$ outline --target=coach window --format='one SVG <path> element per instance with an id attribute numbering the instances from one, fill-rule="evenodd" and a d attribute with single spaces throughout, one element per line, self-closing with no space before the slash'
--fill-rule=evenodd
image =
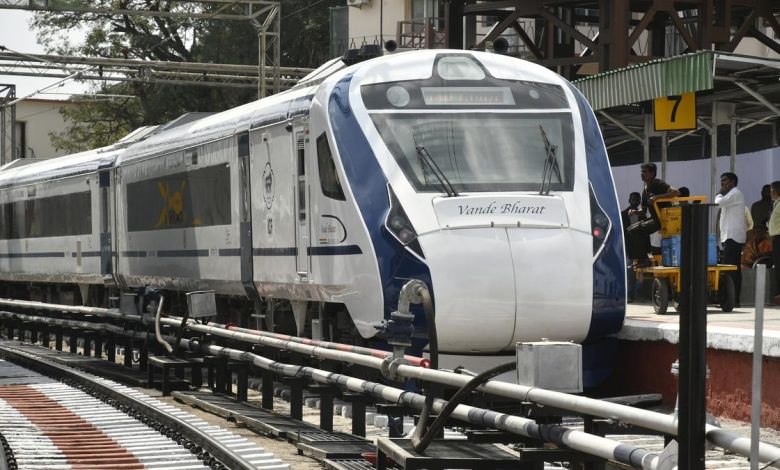
<path id="1" fill-rule="evenodd" d="M 338 175 L 327 138 L 324 132 L 317 139 L 317 144 L 318 164 L 321 188 L 324 195 L 330 198 L 343 201 L 346 200 Z"/>

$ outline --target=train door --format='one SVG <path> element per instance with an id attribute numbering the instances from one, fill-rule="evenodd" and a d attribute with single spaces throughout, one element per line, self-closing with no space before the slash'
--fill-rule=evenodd
<path id="1" fill-rule="evenodd" d="M 98 171 L 99 223 L 100 269 L 104 284 L 108 287 L 116 287 L 119 281 L 117 274 L 117 252 L 116 245 L 117 241 L 114 205 L 116 196 L 115 191 L 113 162 L 109 165 L 102 166 Z"/>
<path id="2" fill-rule="evenodd" d="M 240 268 L 241 282 L 248 297 L 253 300 L 259 300 L 259 296 L 253 282 L 254 272 L 252 225 L 250 154 L 249 132 L 243 132 L 237 135 L 239 184 L 239 218 Z"/>
<path id="3" fill-rule="evenodd" d="M 296 262 L 297 274 L 300 281 L 308 280 L 310 272 L 310 258 L 309 254 L 310 240 L 310 202 L 307 178 L 307 169 L 305 141 L 305 130 L 301 128 L 296 128 L 293 133 L 294 143 L 293 148 L 295 152 L 295 167 L 296 171 L 295 182 L 296 238 L 297 257 Z"/>

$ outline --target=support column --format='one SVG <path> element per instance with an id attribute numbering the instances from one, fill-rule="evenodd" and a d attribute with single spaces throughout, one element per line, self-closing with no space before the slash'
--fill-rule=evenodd
<path id="1" fill-rule="evenodd" d="M 449 49 L 462 49 L 464 37 L 463 32 L 464 0 L 444 0 L 444 17 L 446 37 L 446 44 Z"/>
<path id="2" fill-rule="evenodd" d="M 106 343 L 107 355 L 107 360 L 112 363 L 116 363 L 116 340 L 115 336 L 110 334 L 107 339 Z"/>
<path id="3" fill-rule="evenodd" d="M 667 176 L 666 172 L 668 157 L 668 132 L 664 131 L 661 136 L 661 179 L 665 181 Z"/>
<path id="4" fill-rule="evenodd" d="M 707 244 L 701 241 L 707 239 L 710 204 L 693 204 L 682 206 L 681 249 L 680 335 L 679 344 L 679 418 L 678 422 L 679 454 L 678 467 L 690 470 L 704 470 L 705 466 L 706 386 L 706 345 L 708 289 L 707 280 Z"/>
<path id="5" fill-rule="evenodd" d="M 133 339 L 128 337 L 125 340 L 124 346 L 123 363 L 125 367 L 132 368 L 133 352 L 133 348 L 134 344 Z"/>
<path id="6" fill-rule="evenodd" d="M 717 102 L 713 102 L 711 113 L 712 121 L 710 133 L 711 141 L 711 189 L 710 202 L 712 202 L 719 191 L 719 183 L 717 155 L 718 148 L 717 141 L 717 123 L 718 119 L 717 114 Z"/>
<path id="7" fill-rule="evenodd" d="M 77 348 L 78 340 L 75 329 L 69 329 L 69 351 L 72 355 L 77 353 Z"/>
<path id="8" fill-rule="evenodd" d="M 600 66 L 599 72 L 603 72 L 628 65 L 628 32 L 630 15 L 629 2 L 622 0 L 599 0 L 600 15 L 599 36 L 600 56 L 599 60 Z"/>
<path id="9" fill-rule="evenodd" d="M 651 119 L 652 121 L 653 116 L 649 114 L 644 114 L 644 133 L 642 137 L 643 139 L 643 163 L 650 163 L 650 131 L 652 124 Z"/>
<path id="10" fill-rule="evenodd" d="M 59 351 L 62 351 L 63 347 L 63 329 L 60 325 L 55 328 L 55 349 Z"/>
<path id="11" fill-rule="evenodd" d="M 737 121 L 736 116 L 732 116 L 730 122 L 730 172 L 735 173 L 735 165 L 737 150 Z"/>

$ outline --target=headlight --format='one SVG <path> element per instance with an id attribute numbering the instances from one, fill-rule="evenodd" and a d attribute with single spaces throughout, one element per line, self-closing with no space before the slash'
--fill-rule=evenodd
<path id="1" fill-rule="evenodd" d="M 408 218 L 404 210 L 389 184 L 388 189 L 390 201 L 390 209 L 385 221 L 385 225 L 389 232 L 405 247 L 409 249 L 422 258 L 425 258 L 417 237 L 417 233 Z"/>

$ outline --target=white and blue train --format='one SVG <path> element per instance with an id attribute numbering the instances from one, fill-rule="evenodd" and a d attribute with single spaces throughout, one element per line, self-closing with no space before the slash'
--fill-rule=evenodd
<path id="1" fill-rule="evenodd" d="M 330 316 L 326 339 L 368 340 L 377 333 L 374 326 L 396 308 L 400 287 L 410 279 L 424 280 L 433 294 L 440 352 L 484 355 L 513 351 L 516 342 L 542 339 L 592 342 L 621 329 L 625 311 L 625 266 L 618 203 L 602 137 L 592 110 L 576 89 L 558 75 L 538 65 L 495 54 L 465 51 L 425 50 L 388 55 L 348 66 L 338 58 L 317 69 L 293 89 L 213 116 L 189 115 L 155 129 L 142 129 L 110 147 L 26 165 L 14 164 L 0 171 L 0 277 L 7 294 L 54 301 L 69 295 L 75 302 L 100 303 L 110 289 L 128 289 L 149 285 L 175 294 L 213 288 L 224 307 L 248 317 L 257 307 L 277 312 L 266 327 L 305 333 L 313 316 Z"/>

